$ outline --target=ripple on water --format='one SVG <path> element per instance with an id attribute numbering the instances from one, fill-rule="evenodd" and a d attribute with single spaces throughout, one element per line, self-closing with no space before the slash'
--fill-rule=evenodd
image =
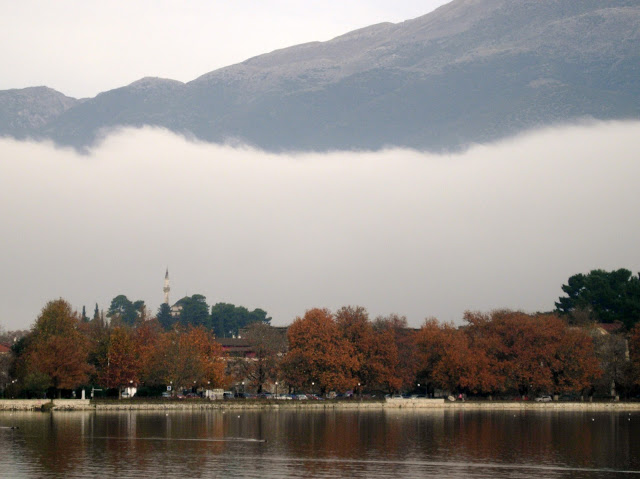
<path id="1" fill-rule="evenodd" d="M 364 478 L 419 477 L 482 478 L 593 478 L 632 477 L 640 475 L 640 428 L 626 414 L 608 413 L 598 415 L 564 414 L 535 414 L 519 415 L 497 412 L 414 414 L 352 411 L 301 413 L 295 411 L 245 412 L 240 418 L 215 412 L 141 414 L 126 412 L 116 414 L 72 413 L 47 415 L 29 414 L 12 417 L 20 430 L 0 430 L 0 477 L 12 479 L 110 477 L 125 479 L 157 477 L 177 478 L 192 477 L 231 477 L 267 479 L 284 477 L 325 478 L 345 477 Z M 0 425 L 4 425 L 5 416 L 0 415 Z"/>

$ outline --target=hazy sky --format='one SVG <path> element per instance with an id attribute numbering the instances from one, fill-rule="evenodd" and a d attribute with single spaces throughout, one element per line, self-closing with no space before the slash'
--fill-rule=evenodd
<path id="1" fill-rule="evenodd" d="M 352 30 L 385 21 L 398 22 L 420 16 L 449 1 L 445 0 L 267 0 L 224 0 L 108 0 L 32 0 L 4 1 L 0 9 L 0 89 L 45 85 L 74 97 L 89 97 L 103 91 L 123 86 L 146 76 L 170 78 L 186 82 L 215 69 L 242 61 L 259 54 L 309 41 L 325 41 Z"/>
<path id="2" fill-rule="evenodd" d="M 310 307 L 366 306 L 372 315 L 402 313 L 417 327 L 427 315 L 458 322 L 464 310 L 487 310 L 504 307 L 533 311 L 551 309 L 569 275 L 597 268 L 640 270 L 640 224 L 637 220 L 640 136 L 640 123 L 613 123 L 576 126 L 536 132 L 494 145 L 479 146 L 458 155 L 438 156 L 399 150 L 371 153 L 336 153 L 325 155 L 273 155 L 254 150 L 193 143 L 160 129 L 126 130 L 110 136 L 88 156 L 42 144 L 0 139 L 0 299 L 0 326 L 10 329 L 28 328 L 47 301 L 60 297 L 91 312 L 96 302 L 104 309 L 117 294 L 144 300 L 154 313 L 160 303 L 165 266 L 170 268 L 173 301 L 187 294 L 203 293 L 211 304 L 222 301 L 267 310 L 277 324 L 287 324 Z M 415 18 L 447 2 L 442 0 L 264 1 L 159 0 L 67 1 L 23 0 L 3 2 L 0 18 L 0 89 L 46 85 L 74 97 L 87 97 L 151 75 L 189 81 L 209 71 L 276 49 L 307 41 L 324 40 L 370 24 Z"/>
<path id="3" fill-rule="evenodd" d="M 640 223 L 637 219 L 640 137 L 640 123 L 612 123 L 541 131 L 494 145 L 476 147 L 460 155 L 438 156 L 403 150 L 359 154 L 273 155 L 253 150 L 194 143 L 158 129 L 130 130 L 111 136 L 88 156 L 42 144 L 0 140 L 0 237 L 0 290 L 2 294 L 1 325 L 9 329 L 29 327 L 46 301 L 60 297 L 91 312 L 96 301 L 105 310 L 113 297 L 125 293 L 131 300 L 143 299 L 154 313 L 161 302 L 165 266 L 170 268 L 173 301 L 187 294 L 203 293 L 211 304 L 222 301 L 267 310 L 277 324 L 287 324 L 310 307 L 365 306 L 372 314 L 404 313 L 415 327 L 427 316 L 459 321 L 463 311 L 509 307 L 531 311 L 551 309 L 569 275 L 597 268 L 640 270 Z"/>

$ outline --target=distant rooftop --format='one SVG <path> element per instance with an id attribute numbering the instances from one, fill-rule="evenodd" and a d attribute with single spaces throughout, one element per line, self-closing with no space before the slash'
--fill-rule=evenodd
<path id="1" fill-rule="evenodd" d="M 619 322 L 615 322 L 613 323 L 598 323 L 598 327 L 604 330 L 608 333 L 610 334 L 618 332 L 620 332 L 624 327 L 623 323 Z"/>

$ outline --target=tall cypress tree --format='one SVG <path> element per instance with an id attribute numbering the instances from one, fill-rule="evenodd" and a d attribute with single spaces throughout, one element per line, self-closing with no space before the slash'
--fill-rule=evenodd
<path id="1" fill-rule="evenodd" d="M 169 305 L 165 303 L 162 303 L 159 308 L 157 315 L 157 318 L 162 327 L 166 330 L 172 329 L 176 321 L 171 314 L 171 309 Z"/>

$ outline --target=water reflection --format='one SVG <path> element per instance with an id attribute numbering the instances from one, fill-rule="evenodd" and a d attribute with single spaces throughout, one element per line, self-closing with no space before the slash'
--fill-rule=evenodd
<path id="1" fill-rule="evenodd" d="M 529 477 L 533 474 L 546 477 L 626 477 L 640 473 L 640 414 L 542 411 L 505 412 L 438 410 L 339 411 L 298 410 L 294 411 L 121 412 L 78 413 L 0 413 L 0 426 L 19 426 L 18 430 L 0 429 L 0 476 L 14 478 L 103 476 L 129 478 L 154 476 L 175 477 L 345 477 L 422 477 L 430 473 L 448 477 Z"/>

